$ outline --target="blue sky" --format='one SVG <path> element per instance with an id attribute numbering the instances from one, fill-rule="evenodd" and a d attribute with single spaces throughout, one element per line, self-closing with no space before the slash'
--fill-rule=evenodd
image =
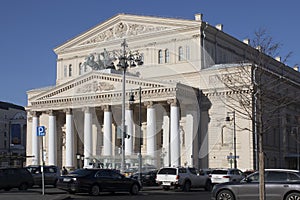
<path id="1" fill-rule="evenodd" d="M 0 101 L 8 102 L 23 106 L 27 106 L 27 98 L 26 91 L 47 86 L 55 85 L 56 73 L 56 56 L 52 50 L 61 44 L 119 13 L 125 13 L 187 19 L 194 19 L 194 14 L 201 12 L 204 16 L 203 20 L 212 25 L 223 23 L 225 32 L 241 40 L 245 38 L 253 38 L 253 33 L 260 28 L 266 29 L 275 42 L 282 44 L 280 54 L 282 58 L 292 51 L 292 56 L 286 64 L 293 66 L 300 63 L 299 14 L 300 2 L 296 0 L 275 1 L 249 0 L 155 0 L 111 0 L 107 1 L 101 0 L 0 0 L 0 65 L 1 69 L 0 78 Z"/>

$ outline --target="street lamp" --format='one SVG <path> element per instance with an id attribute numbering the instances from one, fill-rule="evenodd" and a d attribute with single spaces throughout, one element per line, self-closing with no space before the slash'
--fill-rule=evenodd
<path id="1" fill-rule="evenodd" d="M 234 153 L 233 157 L 234 155 L 233 161 L 234 159 L 234 168 L 237 168 L 237 162 L 236 147 L 236 124 L 235 111 L 231 111 L 233 112 L 227 112 L 227 116 L 225 121 L 228 122 L 233 121 L 233 147 Z M 233 116 L 231 119 L 229 115 L 232 114 Z"/>
<path id="2" fill-rule="evenodd" d="M 76 155 L 77 163 L 77 167 L 79 170 L 80 166 L 80 162 L 81 156 L 78 152 Z"/>
<path id="3" fill-rule="evenodd" d="M 120 62 L 116 65 L 120 68 L 123 69 L 122 89 L 122 120 L 121 124 L 122 128 L 122 142 L 121 140 L 122 146 L 121 144 L 122 152 L 121 171 L 122 172 L 126 171 L 125 170 L 125 139 L 126 135 L 125 116 L 125 95 L 126 97 L 125 88 L 125 80 L 126 82 L 125 76 L 127 67 L 135 67 L 137 63 L 137 65 L 141 65 L 143 64 L 142 57 L 138 52 L 126 51 L 126 48 L 128 48 L 128 46 L 125 39 L 124 40 L 121 44 L 121 47 L 123 47 L 123 50 L 121 55 L 117 58 L 119 61 Z"/>
<path id="4" fill-rule="evenodd" d="M 141 132 L 141 87 L 139 87 L 139 138 L 138 147 L 139 145 L 138 160 L 139 165 L 138 172 L 138 181 L 141 183 L 142 164 L 142 160 L 141 147 L 141 141 L 142 137 Z M 129 101 L 131 104 L 134 103 L 135 99 L 134 100 L 134 95 L 135 94 L 131 93 Z"/>

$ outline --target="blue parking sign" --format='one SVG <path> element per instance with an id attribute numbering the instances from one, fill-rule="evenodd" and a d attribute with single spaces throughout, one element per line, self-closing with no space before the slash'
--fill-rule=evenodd
<path id="1" fill-rule="evenodd" d="M 45 136 L 46 132 L 45 130 L 45 126 L 38 126 L 37 129 L 37 136 Z"/>

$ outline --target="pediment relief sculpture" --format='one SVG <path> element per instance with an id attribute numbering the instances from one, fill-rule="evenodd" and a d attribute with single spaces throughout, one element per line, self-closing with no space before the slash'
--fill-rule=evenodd
<path id="1" fill-rule="evenodd" d="M 97 43 L 104 41 L 112 40 L 115 39 L 122 38 L 125 36 L 132 36 L 146 33 L 155 32 L 163 30 L 169 29 L 169 27 L 161 26 L 146 25 L 140 24 L 121 22 L 114 26 L 98 34 L 92 38 L 80 44 L 81 45 Z"/>
<path id="2" fill-rule="evenodd" d="M 77 87 L 76 93 L 84 93 L 95 92 L 106 91 L 113 90 L 115 89 L 114 85 L 104 82 L 94 81 L 91 83 L 89 83 L 82 86 L 78 88 Z"/>

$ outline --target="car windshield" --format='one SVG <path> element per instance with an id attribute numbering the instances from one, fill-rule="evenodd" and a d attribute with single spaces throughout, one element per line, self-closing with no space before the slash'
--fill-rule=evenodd
<path id="1" fill-rule="evenodd" d="M 165 168 L 161 169 L 158 173 L 159 174 L 167 174 L 176 175 L 176 171 L 178 171 L 174 168 Z"/>
<path id="2" fill-rule="evenodd" d="M 88 170 L 82 169 L 78 169 L 74 171 L 69 174 L 84 176 L 91 174 L 92 172 Z"/>
<path id="3" fill-rule="evenodd" d="M 214 170 L 210 173 L 213 174 L 227 174 L 227 170 Z"/>

